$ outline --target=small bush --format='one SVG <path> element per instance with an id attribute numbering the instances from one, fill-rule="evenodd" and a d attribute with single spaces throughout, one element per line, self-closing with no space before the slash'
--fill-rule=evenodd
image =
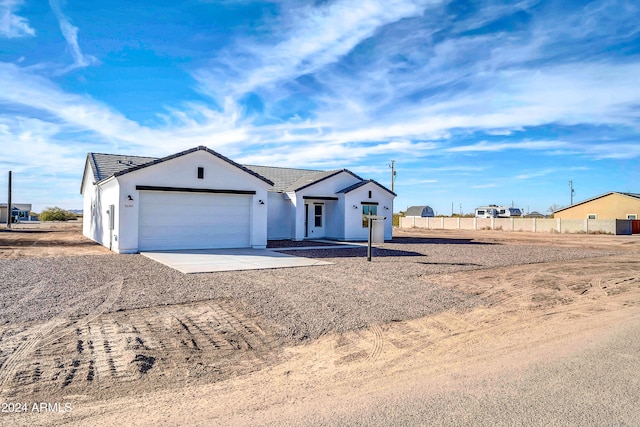
<path id="1" fill-rule="evenodd" d="M 76 219 L 76 215 L 69 212 L 58 207 L 49 207 L 42 211 L 39 216 L 39 220 L 44 221 L 64 221 Z"/>
<path id="2" fill-rule="evenodd" d="M 392 223 L 394 227 L 399 227 L 400 225 L 400 218 L 404 217 L 405 216 L 404 212 L 399 212 L 401 213 L 394 213 L 392 219 Z"/>

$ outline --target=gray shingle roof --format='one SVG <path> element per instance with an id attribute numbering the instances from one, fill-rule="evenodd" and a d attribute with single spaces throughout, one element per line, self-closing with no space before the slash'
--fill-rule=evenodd
<path id="1" fill-rule="evenodd" d="M 369 183 L 370 183 L 374 184 L 393 195 L 396 196 L 396 194 L 382 185 L 377 182 L 377 181 L 370 179 L 368 180 L 363 180 L 350 186 L 338 191 L 338 193 L 347 193 Z"/>
<path id="2" fill-rule="evenodd" d="M 425 206 L 412 206 L 408 208 L 405 214 L 405 216 L 414 216 L 421 217 L 423 211 L 426 206 L 427 208 L 426 204 Z"/>
<path id="3" fill-rule="evenodd" d="M 91 164 L 95 182 L 101 181 L 117 173 L 142 165 L 158 160 L 157 158 L 136 156 L 119 155 L 96 153 L 88 153 L 88 160 Z"/>
<path id="4" fill-rule="evenodd" d="M 328 171 L 289 168 L 265 166 L 245 165 L 245 167 L 271 180 L 275 184 L 270 191 L 280 192 L 295 191 L 298 187 L 310 182 L 314 182 L 323 177 Z"/>
<path id="5" fill-rule="evenodd" d="M 95 182 L 99 182 L 112 176 L 117 176 L 175 158 L 188 153 L 199 150 L 205 150 L 261 179 L 267 181 L 274 186 L 268 191 L 283 192 L 297 191 L 343 172 L 350 174 L 361 181 L 353 186 L 348 187 L 340 191 L 345 193 L 367 183 L 372 182 L 389 192 L 395 194 L 375 181 L 371 180 L 366 181 L 347 169 L 329 170 L 328 171 L 251 165 L 240 165 L 212 150 L 202 146 L 184 151 L 167 157 L 161 158 L 95 153 L 88 153 L 87 160 L 91 165 Z"/>
<path id="6" fill-rule="evenodd" d="M 118 176 L 146 167 L 173 159 L 193 152 L 202 150 L 207 152 L 272 185 L 272 181 L 257 173 L 247 168 L 204 146 L 199 146 L 166 157 L 160 158 L 106 154 L 96 153 L 88 153 L 87 160 L 91 164 L 95 182 L 101 181 L 112 176 Z"/>

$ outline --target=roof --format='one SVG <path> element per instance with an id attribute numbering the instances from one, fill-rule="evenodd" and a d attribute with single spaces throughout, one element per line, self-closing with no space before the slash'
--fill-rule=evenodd
<path id="1" fill-rule="evenodd" d="M 418 216 L 418 217 L 422 216 L 422 213 L 424 209 L 428 207 L 429 206 L 423 205 L 425 206 L 413 206 L 409 207 L 405 213 L 405 216 Z"/>
<path id="2" fill-rule="evenodd" d="M 291 192 L 300 190 L 344 172 L 350 174 L 361 181 L 340 191 L 345 193 L 368 183 L 373 183 L 394 195 L 397 195 L 373 180 L 365 181 L 360 177 L 347 169 L 323 170 L 300 169 L 279 167 L 250 165 L 240 165 L 214 151 L 201 146 L 166 157 L 162 158 L 95 153 L 88 153 L 87 162 L 91 165 L 94 181 L 99 182 L 114 176 L 119 176 L 193 152 L 200 150 L 204 150 L 259 178 L 273 186 L 269 191 L 280 192 Z"/>
<path id="3" fill-rule="evenodd" d="M 87 159 L 91 164 L 95 182 L 98 182 L 103 180 L 120 172 L 128 170 L 135 166 L 140 166 L 158 160 L 158 158 L 148 157 L 93 153 L 88 153 Z"/>
<path id="4" fill-rule="evenodd" d="M 377 182 L 377 181 L 370 179 L 368 180 L 364 180 L 338 191 L 338 193 L 347 193 L 352 191 L 367 184 L 371 183 L 377 186 L 395 196 L 397 196 L 396 194 L 382 185 Z"/>
<path id="5" fill-rule="evenodd" d="M 569 206 L 564 207 L 553 212 L 554 213 L 560 212 L 567 209 L 596 200 L 610 195 L 617 194 L 625 196 L 634 198 L 640 200 L 640 193 L 636 193 L 618 192 L 613 191 L 611 192 L 605 193 L 595 197 L 579 202 Z"/>
<path id="6" fill-rule="evenodd" d="M 31 204 L 23 203 L 13 203 L 12 201 L 11 206 L 12 204 L 12 210 L 14 209 L 18 209 L 28 207 L 29 211 L 30 210 L 32 206 Z M 7 208 L 7 203 L 0 203 L 0 208 Z"/>
<path id="7" fill-rule="evenodd" d="M 261 175 L 266 177 L 274 183 L 271 191 L 281 192 L 294 191 L 300 186 L 310 182 L 316 182 L 325 176 L 329 171 L 302 169 L 265 166 L 245 165 L 245 167 Z"/>
<path id="8" fill-rule="evenodd" d="M 99 182 L 113 176 L 119 176 L 160 163 L 198 151 L 205 151 L 254 176 L 262 180 L 270 185 L 274 185 L 272 181 L 257 173 L 204 146 L 203 145 L 165 157 L 159 158 L 107 154 L 95 153 L 88 153 L 87 157 L 87 161 L 91 164 L 95 182 Z"/>

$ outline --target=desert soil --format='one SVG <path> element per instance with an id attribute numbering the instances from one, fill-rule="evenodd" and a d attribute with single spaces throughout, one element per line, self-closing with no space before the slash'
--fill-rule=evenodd
<path id="1" fill-rule="evenodd" d="M 77 223 L 49 226 L 20 225 L 0 233 L 0 295 L 0 396 L 2 425 L 632 425 L 640 425 L 640 236 L 562 235 L 490 231 L 396 230 L 394 240 L 376 249 L 372 263 L 365 262 L 363 248 L 296 251 L 295 255 L 323 258 L 335 263 L 330 266 L 185 276 L 138 255 L 116 255 L 82 237 Z"/>

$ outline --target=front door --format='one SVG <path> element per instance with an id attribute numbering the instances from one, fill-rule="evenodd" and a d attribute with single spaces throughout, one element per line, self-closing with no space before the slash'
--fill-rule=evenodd
<path id="1" fill-rule="evenodd" d="M 316 239 L 323 238 L 325 237 L 325 213 L 324 204 L 319 203 L 315 203 L 311 205 L 307 205 L 307 221 L 309 231 L 306 238 Z"/>
<path id="2" fill-rule="evenodd" d="M 304 221 L 305 233 L 304 237 L 307 238 L 309 237 L 309 205 L 307 204 L 305 204 L 305 219 Z"/>

